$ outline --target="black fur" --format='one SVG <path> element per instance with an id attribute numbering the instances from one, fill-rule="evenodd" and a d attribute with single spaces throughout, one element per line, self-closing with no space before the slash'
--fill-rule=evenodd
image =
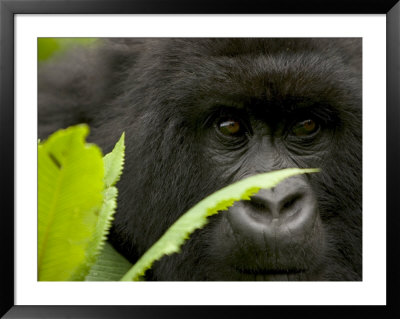
<path id="1" fill-rule="evenodd" d="M 361 39 L 106 39 L 93 48 L 76 48 L 39 66 L 39 138 L 45 137 L 57 129 L 81 122 L 87 122 L 91 128 L 90 140 L 100 145 L 105 153 L 110 151 L 122 132 L 126 131 L 126 164 L 119 188 L 118 208 L 110 239 L 116 248 L 134 263 L 179 216 L 203 198 L 220 188 L 244 177 L 269 170 L 290 167 L 320 167 L 322 172 L 305 177 L 317 199 L 321 224 L 314 227 L 322 239 L 317 243 L 280 256 L 281 260 L 292 260 L 295 265 L 304 264 L 307 271 L 299 275 L 285 277 L 290 280 L 362 280 L 361 207 L 362 198 L 361 97 Z M 148 280 L 281 280 L 269 272 L 267 258 L 240 234 L 229 228 L 224 212 L 211 218 L 210 224 L 194 233 L 183 247 L 182 253 L 162 258 L 147 274 Z M 245 141 L 228 144 L 217 139 L 214 119 L 219 117 L 222 111 L 245 118 L 250 127 Z M 305 119 L 311 113 L 319 119 L 322 131 L 312 141 L 295 139 L 287 133 L 293 121 Z M 317 239 L 315 233 L 307 234 L 311 239 Z M 238 273 L 237 269 L 248 269 L 247 273 Z"/>

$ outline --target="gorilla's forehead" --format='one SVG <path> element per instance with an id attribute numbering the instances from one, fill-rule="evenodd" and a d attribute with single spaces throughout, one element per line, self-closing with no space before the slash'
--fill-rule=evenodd
<path id="1" fill-rule="evenodd" d="M 342 54 L 356 53 L 361 54 L 361 38 L 183 38 L 178 39 L 160 39 L 156 41 L 166 47 L 171 54 L 177 53 L 180 56 L 185 55 L 205 55 L 214 57 L 225 56 L 229 57 L 246 55 L 269 54 L 276 54 L 280 52 L 286 53 L 297 52 L 316 52 L 319 54 L 326 54 L 330 55 L 342 50 Z"/>
<path id="2" fill-rule="evenodd" d="M 157 79 L 169 88 L 167 98 L 173 102 L 174 108 L 181 105 L 183 111 L 191 113 L 204 110 L 217 104 L 239 107 L 248 106 L 281 107 L 288 109 L 321 103 L 343 108 L 352 108 L 356 106 L 349 102 L 354 100 L 354 96 L 360 92 L 360 72 L 356 72 L 360 58 L 360 39 L 170 39 L 161 41 L 162 47 L 167 48 L 154 69 L 163 73 Z"/>

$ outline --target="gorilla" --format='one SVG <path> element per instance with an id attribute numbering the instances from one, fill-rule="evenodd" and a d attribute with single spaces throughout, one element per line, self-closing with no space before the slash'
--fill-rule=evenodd
<path id="1" fill-rule="evenodd" d="M 120 38 L 100 39 L 94 46 L 76 48 L 39 64 L 38 83 L 38 136 L 44 138 L 57 129 L 80 123 L 89 123 L 91 130 L 89 140 L 99 145 L 105 153 L 110 151 L 124 130 L 126 135 L 125 169 L 118 185 L 119 192 L 118 207 L 109 238 L 113 246 L 133 263 L 185 212 L 202 199 L 219 189 L 241 179 L 260 173 L 292 167 L 320 168 L 321 172 L 289 178 L 271 190 L 262 190 L 248 201 L 239 201 L 227 211 L 211 217 L 205 227 L 194 232 L 182 247 L 182 253 L 162 257 L 146 274 L 146 280 L 157 281 L 328 281 L 360 281 L 362 277 L 362 112 L 361 104 L 362 42 L 360 38 Z"/>

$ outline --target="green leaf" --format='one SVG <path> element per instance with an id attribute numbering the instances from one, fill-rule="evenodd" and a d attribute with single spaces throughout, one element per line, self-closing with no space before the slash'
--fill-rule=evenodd
<path id="1" fill-rule="evenodd" d="M 104 175 L 104 180 L 105 186 L 103 204 L 100 211 L 93 240 L 89 243 L 87 261 L 89 267 L 91 265 L 96 261 L 97 257 L 103 246 L 106 240 L 114 215 L 117 205 L 117 197 L 118 193 L 117 188 L 110 185 L 115 185 L 119 178 L 122 172 L 124 160 L 124 152 L 125 148 L 124 141 L 124 132 L 112 151 L 104 156 L 103 160 L 105 172 Z"/>
<path id="2" fill-rule="evenodd" d="M 97 42 L 97 38 L 38 38 L 38 61 L 44 61 L 48 59 L 52 56 L 57 52 L 64 52 L 71 48 L 72 48 L 78 45 L 82 46 L 83 45 L 85 46 L 93 44 Z"/>
<path id="3" fill-rule="evenodd" d="M 60 49 L 60 45 L 56 38 L 38 38 L 38 60 L 40 61 L 48 59 L 53 53 Z"/>
<path id="4" fill-rule="evenodd" d="M 125 140 L 125 133 L 122 133 L 120 139 L 115 146 L 112 152 L 108 154 L 104 157 L 105 177 L 105 181 L 106 187 L 108 187 L 116 184 L 119 179 L 122 172 L 124 162 Z"/>
<path id="5" fill-rule="evenodd" d="M 85 270 L 90 269 L 97 260 L 98 256 L 102 249 L 107 238 L 107 235 L 111 226 L 116 207 L 117 206 L 116 201 L 118 193 L 116 187 L 110 187 L 104 190 L 104 197 L 103 204 L 101 207 L 94 233 L 91 238 L 86 250 L 86 258 L 83 263 L 80 267 L 80 269 Z M 82 276 L 69 278 L 71 280 L 83 280 Z M 86 276 L 87 270 L 85 274 Z"/>
<path id="6" fill-rule="evenodd" d="M 105 172 L 104 179 L 105 186 L 103 204 L 100 211 L 95 231 L 93 238 L 89 244 L 87 251 L 86 265 L 82 265 L 82 267 L 91 267 L 96 261 L 100 252 L 103 247 L 108 235 L 117 205 L 117 197 L 118 193 L 117 188 L 113 186 L 118 180 L 122 172 L 124 160 L 124 152 L 125 148 L 124 141 L 124 132 L 112 151 L 104 156 L 103 160 Z"/>
<path id="7" fill-rule="evenodd" d="M 89 273 L 84 280 L 88 281 L 119 281 L 123 276 L 133 265 L 121 255 L 107 242 L 106 242 L 103 249 L 96 262 L 91 268 Z"/>
<path id="8" fill-rule="evenodd" d="M 319 169 L 304 169 L 290 168 L 282 170 L 270 172 L 253 176 L 230 185 L 217 191 L 201 201 L 179 218 L 166 232 L 139 260 L 125 275 L 121 280 L 123 281 L 140 280 L 142 279 L 147 269 L 151 268 L 153 263 L 164 255 L 168 255 L 180 252 L 180 247 L 193 231 L 203 227 L 207 222 L 207 217 L 215 214 L 232 206 L 235 201 L 243 200 L 247 200 L 261 189 L 271 188 L 275 186 L 284 179 L 295 175 L 307 173 L 317 172 Z"/>
<path id="9" fill-rule="evenodd" d="M 85 138 L 88 134 L 89 130 L 86 125 L 79 125 L 63 130 L 59 130 L 38 146 L 38 279 L 44 281 L 83 280 L 89 270 L 89 264 L 87 263 L 88 249 L 94 236 L 103 199 L 104 181 L 104 166 L 101 151 L 97 146 L 85 143 Z"/>

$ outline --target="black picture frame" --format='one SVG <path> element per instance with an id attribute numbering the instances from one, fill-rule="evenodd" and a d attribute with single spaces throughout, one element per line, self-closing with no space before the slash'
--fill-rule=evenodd
<path id="1" fill-rule="evenodd" d="M 181 318 L 201 318 L 213 316 L 221 318 L 236 316 L 242 317 L 251 316 L 308 318 L 312 317 L 337 318 L 359 318 L 369 316 L 373 318 L 400 318 L 399 296 L 400 270 L 398 243 L 400 243 L 399 218 L 400 207 L 395 186 L 399 179 L 400 149 L 398 139 L 400 132 L 400 3 L 396 0 L 298 0 L 225 2 L 221 1 L 147 0 L 126 1 L 122 0 L 62 0 L 42 1 L 36 0 L 0 0 L 0 22 L 1 28 L 0 53 L 0 180 L 3 186 L 0 192 L 1 229 L 0 236 L 1 249 L 0 296 L 0 314 L 6 318 Z M 14 141 L 14 18 L 16 14 L 40 14 L 115 14 L 124 13 L 147 14 L 218 14 L 225 13 L 266 14 L 291 13 L 336 14 L 386 14 L 387 27 L 386 31 L 387 43 L 387 129 L 386 133 L 387 161 L 387 306 L 219 306 L 22 306 L 14 304 L 14 178 L 15 171 Z"/>

